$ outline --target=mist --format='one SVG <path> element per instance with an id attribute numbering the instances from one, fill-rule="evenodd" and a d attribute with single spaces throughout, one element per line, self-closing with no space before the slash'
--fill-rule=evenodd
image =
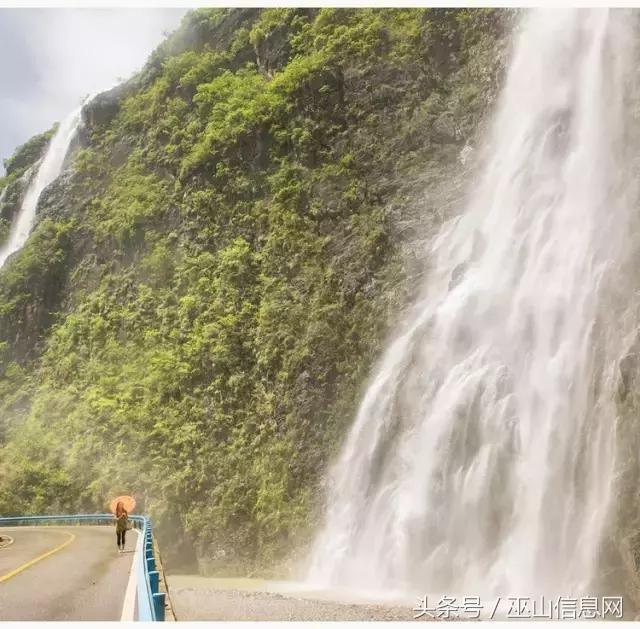
<path id="1" fill-rule="evenodd" d="M 187 8 L 165 9 L 0 9 L 0 161 L 11 156 L 16 148 L 34 135 L 48 129 L 76 106 L 86 94 L 107 89 L 136 72 L 165 35 L 176 29 Z M 0 162 L 0 175 L 5 171 Z"/>

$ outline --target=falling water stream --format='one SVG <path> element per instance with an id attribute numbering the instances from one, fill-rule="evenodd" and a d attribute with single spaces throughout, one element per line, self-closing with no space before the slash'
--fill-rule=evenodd
<path id="1" fill-rule="evenodd" d="M 589 591 L 597 568 L 598 545 L 606 525 L 615 453 L 615 388 L 618 361 L 633 330 L 625 318 L 615 288 L 629 252 L 630 205 L 624 156 L 626 108 L 624 94 L 632 47 L 627 16 L 614 10 L 528 11 L 517 30 L 509 70 L 486 145 L 487 158 L 461 215 L 445 224 L 429 246 L 431 265 L 418 299 L 376 368 L 330 479 L 326 521 L 315 543 L 308 580 L 318 585 L 422 595 L 426 592 L 491 596 L 576 595 Z"/>
<path id="2" fill-rule="evenodd" d="M 0 249 L 0 267 L 2 267 L 9 256 L 20 249 L 25 243 L 34 225 L 38 201 L 43 190 L 58 177 L 61 172 L 70 145 L 76 133 L 81 117 L 81 106 L 68 116 L 59 126 L 50 142 L 46 152 L 35 175 L 29 184 L 20 208 L 11 226 L 7 241 Z"/>

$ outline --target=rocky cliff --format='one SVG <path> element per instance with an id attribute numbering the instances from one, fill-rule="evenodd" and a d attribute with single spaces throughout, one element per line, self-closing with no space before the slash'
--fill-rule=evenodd
<path id="1" fill-rule="evenodd" d="M 281 572 L 304 551 L 323 503 L 322 477 L 352 417 L 367 376 L 424 263 L 423 239 L 460 205 L 485 117 L 496 96 L 507 57 L 512 12 L 486 9 L 208 9 L 191 12 L 131 81 L 94 99 L 83 111 L 83 127 L 68 170 L 42 195 L 35 232 L 0 272 L 0 513 L 22 513 L 101 510 L 113 493 L 134 492 L 154 519 L 170 563 L 196 558 L 202 570 L 224 574 Z M 21 171 L 37 160 L 48 136 L 38 137 L 15 155 L 0 186 L 11 199 Z"/>

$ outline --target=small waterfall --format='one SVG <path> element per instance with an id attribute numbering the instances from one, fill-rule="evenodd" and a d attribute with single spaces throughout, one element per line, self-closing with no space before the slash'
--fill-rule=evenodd
<path id="1" fill-rule="evenodd" d="M 444 225 L 430 246 L 431 267 L 419 299 L 379 363 L 330 478 L 326 520 L 314 547 L 308 580 L 315 585 L 406 595 L 567 596 L 588 593 L 597 572 L 597 553 L 607 522 L 615 453 L 616 408 L 614 398 L 618 362 L 633 331 L 621 285 L 631 249 L 630 175 L 624 152 L 627 146 L 625 92 L 633 47 L 628 15 L 620 11 L 598 10 L 532 10 L 525 15 L 516 35 L 512 60 L 487 145 L 483 169 L 462 215 Z"/>
<path id="2" fill-rule="evenodd" d="M 75 135 L 81 119 L 82 105 L 69 115 L 59 126 L 50 142 L 45 155 L 40 164 L 37 172 L 28 187 L 19 211 L 13 221 L 7 241 L 0 249 L 0 267 L 2 267 L 10 255 L 22 248 L 26 241 L 35 223 L 37 205 L 42 191 L 60 175 L 70 145 Z"/>

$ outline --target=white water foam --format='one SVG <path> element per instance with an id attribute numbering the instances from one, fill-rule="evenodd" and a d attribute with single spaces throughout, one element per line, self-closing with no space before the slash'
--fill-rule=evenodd
<path id="1" fill-rule="evenodd" d="M 629 250 L 630 211 L 622 147 L 625 143 L 625 83 L 632 49 L 627 16 L 614 10 L 534 10 L 526 14 L 517 34 L 512 60 L 487 146 L 487 160 L 463 214 L 445 225 L 430 246 L 430 268 L 419 300 L 383 356 L 362 401 L 353 426 L 330 477 L 326 521 L 314 545 L 308 582 L 320 586 L 411 595 L 434 593 L 493 596 L 575 595 L 588 592 L 597 568 L 597 550 L 606 522 L 614 460 L 616 410 L 613 398 L 618 362 L 630 329 L 612 303 L 619 271 Z"/>

